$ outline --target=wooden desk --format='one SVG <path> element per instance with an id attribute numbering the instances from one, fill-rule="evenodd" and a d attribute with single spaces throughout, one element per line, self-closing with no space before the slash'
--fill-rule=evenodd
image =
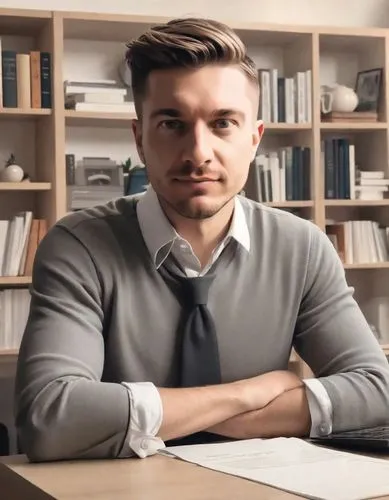
<path id="1" fill-rule="evenodd" d="M 265 498 L 267 500 L 289 500 L 302 498 L 301 497 L 243 479 L 213 471 L 175 459 L 159 456 L 155 456 L 144 459 L 129 459 L 86 461 L 74 461 L 39 464 L 29 464 L 23 455 L 13 457 L 3 457 L 0 467 L 0 496 L 6 500 L 49 500 L 53 498 L 79 500 L 122 500 L 173 500 L 180 496 L 186 500 L 224 500 L 228 498 L 236 500 L 244 500 Z M 389 500 L 389 496 L 380 498 Z"/>

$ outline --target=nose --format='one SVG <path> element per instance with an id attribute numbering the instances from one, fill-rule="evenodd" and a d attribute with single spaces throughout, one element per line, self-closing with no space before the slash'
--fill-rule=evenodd
<path id="1" fill-rule="evenodd" d="M 212 137 L 212 133 L 205 124 L 197 124 L 191 128 L 186 135 L 184 144 L 183 155 L 183 162 L 192 164 L 195 167 L 199 167 L 211 163 L 214 157 Z"/>

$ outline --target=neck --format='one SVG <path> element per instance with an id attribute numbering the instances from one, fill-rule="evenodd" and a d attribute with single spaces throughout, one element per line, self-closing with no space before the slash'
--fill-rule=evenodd
<path id="1" fill-rule="evenodd" d="M 165 210 L 167 216 L 179 235 L 189 242 L 202 267 L 206 265 L 210 259 L 213 251 L 222 240 L 228 232 L 234 208 L 234 199 L 232 199 L 215 215 L 206 219 L 196 220 L 198 219 L 190 219 L 183 217 L 169 209 Z"/>

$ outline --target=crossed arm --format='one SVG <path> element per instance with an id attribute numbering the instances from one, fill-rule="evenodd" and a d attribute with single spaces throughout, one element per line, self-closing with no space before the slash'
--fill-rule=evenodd
<path id="1" fill-rule="evenodd" d="M 228 437 L 241 439 L 254 437 L 289 436 L 304 436 L 309 434 L 311 422 L 305 387 L 300 379 L 290 371 L 274 371 L 253 378 L 219 386 L 212 386 L 203 388 L 179 389 L 159 389 L 163 407 L 163 421 L 159 434 L 163 441 L 205 430 Z"/>
<path id="2" fill-rule="evenodd" d="M 99 281 L 89 255 L 76 239 L 57 228 L 40 246 L 35 259 L 31 313 L 19 355 L 16 383 L 16 422 L 23 450 L 31 460 L 50 460 L 68 458 L 97 458 L 118 456 L 126 439 L 130 409 L 128 392 L 124 385 L 100 381 L 105 358 L 102 336 L 103 313 L 100 304 Z M 312 250 L 313 258 L 307 278 L 306 290 L 295 331 L 295 345 L 300 354 L 308 363 L 325 387 L 334 406 L 334 430 L 362 425 L 378 425 L 389 418 L 389 373 L 387 361 L 372 335 L 344 280 L 341 266 L 333 252 L 324 240 Z M 305 385 L 292 373 L 281 371 L 266 373 L 254 378 L 214 387 L 183 389 L 159 389 L 163 408 L 163 420 L 158 434 L 164 441 L 202 430 L 208 430 L 225 436 L 238 438 L 286 435 L 304 436 L 311 429 Z M 79 344 L 85 346 L 80 353 Z"/>

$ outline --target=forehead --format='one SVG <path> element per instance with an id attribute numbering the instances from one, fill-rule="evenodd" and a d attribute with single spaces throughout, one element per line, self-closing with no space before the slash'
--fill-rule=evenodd
<path id="1" fill-rule="evenodd" d="M 146 95 L 143 108 L 146 113 L 151 112 L 158 107 L 186 108 L 190 110 L 197 109 L 233 108 L 250 109 L 256 92 L 245 74 L 238 67 L 230 66 L 209 65 L 198 69 L 174 69 L 153 71 L 149 76 Z"/>

